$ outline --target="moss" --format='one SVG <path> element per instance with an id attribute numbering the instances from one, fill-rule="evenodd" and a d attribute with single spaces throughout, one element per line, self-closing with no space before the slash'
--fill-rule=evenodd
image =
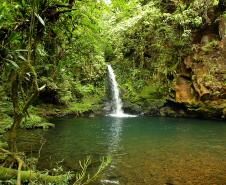
<path id="1" fill-rule="evenodd" d="M 150 112 L 152 115 L 153 110 L 155 112 L 161 108 L 162 107 L 163 107 L 166 102 L 166 100 L 164 99 L 144 99 L 140 102 L 142 102 L 141 106 L 142 110 L 145 114 L 149 114 Z"/>
<path id="2" fill-rule="evenodd" d="M 211 106 L 207 104 L 199 103 L 198 105 L 189 107 L 188 109 L 191 113 L 195 113 L 199 115 L 198 116 L 209 118 L 214 117 L 219 117 L 219 119 L 222 115 L 222 109 L 217 108 L 215 107 L 211 107 Z"/>
<path id="3" fill-rule="evenodd" d="M 164 89 L 163 85 L 162 85 L 158 83 L 153 83 L 153 84 L 146 86 L 143 89 L 139 95 L 141 101 L 143 102 L 144 106 L 150 108 L 148 109 L 159 108 L 161 107 L 165 104 L 166 100 L 166 96 L 164 96 Z"/>
<path id="4" fill-rule="evenodd" d="M 160 99 L 162 96 L 161 87 L 159 85 L 153 84 L 151 85 L 147 85 L 149 86 L 144 87 L 140 94 L 140 97 L 146 99 L 151 99 L 149 98 L 154 99 Z"/>
<path id="5" fill-rule="evenodd" d="M 206 52 L 206 53 L 210 51 L 211 51 L 218 46 L 218 41 L 216 40 L 214 40 L 201 47 L 202 51 Z"/>

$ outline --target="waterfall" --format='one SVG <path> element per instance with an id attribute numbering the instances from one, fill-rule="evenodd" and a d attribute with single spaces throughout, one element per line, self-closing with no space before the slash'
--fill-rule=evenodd
<path id="1" fill-rule="evenodd" d="M 116 79 L 116 77 L 112 68 L 111 65 L 107 65 L 108 71 L 108 75 L 110 84 L 111 92 L 113 100 L 112 102 L 113 104 L 113 110 L 112 114 L 110 114 L 111 116 L 118 117 L 136 117 L 133 115 L 124 114 L 123 110 L 122 109 L 123 104 L 122 103 L 120 96 L 118 85 Z"/>
<path id="2" fill-rule="evenodd" d="M 111 65 L 106 66 L 108 67 L 108 73 L 110 81 L 111 92 L 113 97 L 112 96 L 113 100 L 113 113 L 117 115 L 118 114 L 123 114 L 122 106 L 122 102 L 119 95 L 119 91 L 118 86 L 114 72 L 111 66 Z"/>

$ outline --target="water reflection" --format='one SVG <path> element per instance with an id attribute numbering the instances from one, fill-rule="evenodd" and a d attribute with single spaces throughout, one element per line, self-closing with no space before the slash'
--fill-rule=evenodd
<path id="1" fill-rule="evenodd" d="M 120 118 L 113 118 L 112 121 L 110 130 L 110 134 L 109 139 L 110 139 L 108 149 L 108 154 L 110 155 L 114 155 L 118 152 L 119 148 L 120 140 L 121 140 L 122 126 L 122 119 Z"/>
<path id="2" fill-rule="evenodd" d="M 105 185 L 106 184 L 120 184 L 118 176 L 119 175 L 117 171 L 116 172 L 117 166 L 117 162 L 118 164 L 120 160 L 119 159 L 120 155 L 119 154 L 121 150 L 122 152 L 121 143 L 120 145 L 122 133 L 123 127 L 123 119 L 121 118 L 113 117 L 111 121 L 111 126 L 109 130 L 109 137 L 108 135 L 109 143 L 107 153 L 107 155 L 112 157 L 112 162 L 110 166 L 103 176 L 102 181 L 101 179 L 101 184 Z"/>

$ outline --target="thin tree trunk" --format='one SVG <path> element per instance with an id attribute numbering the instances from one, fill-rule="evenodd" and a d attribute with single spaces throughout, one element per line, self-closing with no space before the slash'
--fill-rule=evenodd
<path id="1" fill-rule="evenodd" d="M 15 72 L 14 75 L 12 83 L 11 92 L 12 102 L 13 100 L 14 113 L 13 115 L 14 119 L 13 126 L 12 124 L 11 130 L 14 130 L 19 127 L 19 126 L 21 122 L 23 117 L 23 112 L 22 114 L 19 102 L 19 76 L 17 72 Z"/>

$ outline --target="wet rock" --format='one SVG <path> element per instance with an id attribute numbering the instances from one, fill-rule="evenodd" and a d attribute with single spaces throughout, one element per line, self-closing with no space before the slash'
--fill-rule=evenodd
<path id="1" fill-rule="evenodd" d="M 88 117 L 92 118 L 96 116 L 92 113 L 90 113 Z"/>
<path id="2" fill-rule="evenodd" d="M 177 116 L 177 112 L 170 107 L 164 107 L 160 109 L 160 114 L 161 116 L 165 116 L 176 117 Z"/>
<path id="3" fill-rule="evenodd" d="M 148 111 L 144 112 L 144 115 L 155 116 L 159 116 L 160 114 L 160 109 L 158 108 L 150 108 Z"/>
<path id="4" fill-rule="evenodd" d="M 128 102 L 128 101 L 124 102 L 123 103 L 123 108 L 124 112 L 125 112 L 133 114 L 140 114 L 142 111 L 142 107 L 136 104 Z"/>

